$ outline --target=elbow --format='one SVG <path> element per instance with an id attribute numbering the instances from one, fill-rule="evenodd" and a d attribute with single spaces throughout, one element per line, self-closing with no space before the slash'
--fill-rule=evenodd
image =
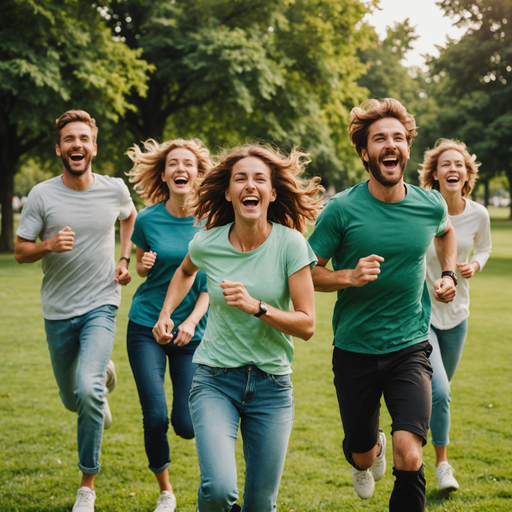
<path id="1" fill-rule="evenodd" d="M 14 256 L 14 258 L 18 264 L 22 264 L 25 263 L 24 259 L 21 253 L 15 249 Z"/>
<path id="2" fill-rule="evenodd" d="M 306 341 L 310 340 L 313 336 L 315 332 L 315 321 L 314 319 L 306 325 L 302 332 L 300 337 L 305 341 Z"/>

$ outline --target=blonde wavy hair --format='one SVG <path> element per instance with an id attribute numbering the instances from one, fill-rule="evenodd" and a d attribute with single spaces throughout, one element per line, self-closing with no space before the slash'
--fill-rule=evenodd
<path id="1" fill-rule="evenodd" d="M 198 171 L 198 178 L 203 176 L 211 170 L 212 164 L 209 151 L 199 139 L 177 139 L 159 144 L 155 139 L 148 139 L 143 144 L 145 152 L 135 144 L 126 154 L 134 164 L 131 170 L 127 174 L 130 182 L 134 184 L 134 190 L 144 199 L 147 206 L 169 199 L 169 189 L 167 183 L 163 181 L 161 175 L 165 170 L 167 156 L 173 149 L 182 148 L 191 151 L 196 158 Z"/>
<path id="2" fill-rule="evenodd" d="M 304 233 L 307 227 L 307 220 L 314 222 L 322 207 L 322 197 L 317 197 L 325 192 L 324 188 L 320 185 L 321 178 L 315 177 L 309 180 L 300 177 L 310 162 L 309 155 L 294 148 L 288 156 L 284 156 L 277 150 L 270 146 L 256 143 L 250 143 L 224 152 L 218 156 L 216 164 L 212 170 L 204 176 L 202 180 L 197 182 L 195 193 L 188 206 L 198 222 L 205 221 L 206 230 L 225 225 L 235 220 L 234 210 L 231 202 L 226 201 L 225 194 L 229 187 L 233 166 L 239 161 L 248 157 L 254 157 L 259 159 L 269 167 L 272 185 L 276 192 L 276 200 L 270 203 L 267 216 L 268 220 L 272 221 Z"/>
<path id="3" fill-rule="evenodd" d="M 454 150 L 458 152 L 462 155 L 467 172 L 468 178 L 462 189 L 462 196 L 466 196 L 471 193 L 478 177 L 478 169 L 482 163 L 476 163 L 476 154 L 470 155 L 465 144 L 456 140 L 441 138 L 435 142 L 434 148 L 426 151 L 424 156 L 424 160 L 419 171 L 420 186 L 426 189 L 433 189 L 439 191 L 440 189 L 439 181 L 434 178 L 434 174 L 437 170 L 439 159 L 444 152 L 450 150 Z"/>
<path id="4" fill-rule="evenodd" d="M 350 120 L 348 129 L 350 140 L 352 144 L 361 158 L 366 169 L 368 170 L 368 163 L 362 158 L 361 149 L 367 149 L 367 140 L 369 128 L 371 124 L 380 119 L 391 117 L 396 119 L 401 122 L 405 129 L 408 146 L 410 147 L 417 134 L 416 128 L 416 123 L 414 118 L 399 101 L 391 98 L 386 98 L 382 100 L 372 99 L 365 100 L 359 107 L 353 108 L 350 114 Z"/>

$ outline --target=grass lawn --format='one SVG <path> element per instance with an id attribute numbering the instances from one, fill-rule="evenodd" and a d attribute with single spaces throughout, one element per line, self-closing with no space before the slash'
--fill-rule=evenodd
<path id="1" fill-rule="evenodd" d="M 79 481 L 76 444 L 76 416 L 63 409 L 54 380 L 45 339 L 39 292 L 42 274 L 40 263 L 18 266 L 10 255 L 0 257 L 0 335 L 2 354 L 0 361 L 0 511 L 67 511 L 71 509 Z M 452 426 L 449 452 L 461 489 L 447 498 L 436 492 L 433 449 L 429 443 L 424 450 L 428 486 L 427 511 L 512 511 L 512 383 L 510 368 L 512 357 L 512 222 L 502 219 L 493 221 L 493 254 L 483 272 L 472 279 L 472 311 L 469 334 L 461 364 L 452 384 Z M 294 425 L 278 501 L 278 509 L 285 512 L 328 511 L 386 511 L 392 485 L 390 448 L 387 453 L 388 471 L 383 480 L 377 484 L 374 497 L 367 501 L 359 500 L 352 488 L 350 469 L 341 452 L 342 431 L 331 375 L 331 317 L 335 294 L 317 294 L 317 332 L 310 342 L 297 341 L 293 377 L 296 408 Z M 101 460 L 102 470 L 97 479 L 96 512 L 153 511 L 158 492 L 144 453 L 141 411 L 125 348 L 127 314 L 132 296 L 139 282 L 138 277 L 123 292 L 123 302 L 118 315 L 118 333 L 113 356 L 119 376 L 118 388 L 109 398 L 114 420 L 111 430 L 105 433 Z M 183 440 L 169 433 L 172 461 L 170 471 L 180 512 L 195 512 L 199 475 L 194 442 Z M 239 442 L 239 488 L 243 490 L 243 461 Z M 383 406 L 382 426 L 389 435 L 390 418 Z"/>

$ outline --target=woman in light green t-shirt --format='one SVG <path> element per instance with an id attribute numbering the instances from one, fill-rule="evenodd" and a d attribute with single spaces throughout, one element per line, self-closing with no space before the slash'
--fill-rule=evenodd
<path id="1" fill-rule="evenodd" d="M 172 279 L 159 320 L 152 331 L 162 345 L 171 342 L 173 325 L 170 316 L 190 288 L 200 268 L 207 274 L 210 311 L 203 342 L 193 358 L 199 365 L 194 378 L 189 401 L 196 439 L 201 476 L 198 498 L 198 511 L 238 510 L 235 447 L 239 424 L 244 441 L 246 468 L 244 507 L 248 510 L 267 512 L 274 511 L 293 418 L 293 396 L 290 376 L 293 354 L 292 335 L 307 340 L 313 335 L 315 323 L 314 294 L 310 268 L 317 260 L 303 236 L 307 220 L 314 220 L 321 207 L 321 199 L 316 197 L 321 190 L 318 177 L 306 183 L 298 178 L 308 161 L 308 155 L 294 150 L 287 158 L 270 148 L 254 144 L 227 151 L 199 185 L 191 210 L 199 221 L 205 220 L 205 230 L 197 234 L 189 246 L 189 252 Z M 290 299 L 295 310 L 289 311 Z"/>

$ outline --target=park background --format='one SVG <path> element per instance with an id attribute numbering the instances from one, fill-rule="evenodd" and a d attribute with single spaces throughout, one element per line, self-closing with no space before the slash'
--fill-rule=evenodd
<path id="1" fill-rule="evenodd" d="M 70 511 L 79 479 L 76 464 L 76 420 L 60 403 L 46 348 L 40 302 L 41 264 L 18 266 L 11 255 L 20 204 L 12 199 L 25 197 L 34 184 L 61 172 L 60 160 L 55 156 L 52 134 L 54 120 L 71 107 L 88 110 L 100 127 L 94 171 L 124 178 L 130 166 L 124 151 L 148 138 L 200 137 L 215 155 L 219 148 L 256 139 L 273 143 L 287 150 L 296 145 L 312 153 L 311 175 L 319 175 L 330 192 L 339 191 L 364 179 L 365 173 L 346 135 L 350 109 L 368 97 L 393 97 L 402 101 L 416 118 L 419 130 L 406 173 L 407 182 L 417 183 L 417 170 L 425 151 L 441 136 L 463 140 L 482 163 L 475 199 L 498 206 L 509 204 L 512 179 L 512 38 L 508 23 L 512 23 L 511 0 L 443 0 L 436 3 L 460 31 L 460 37 L 447 41 L 420 65 L 408 65 L 406 56 L 418 37 L 412 24 L 399 16 L 380 38 L 370 21 L 378 15 L 380 2 L 349 0 L 118 0 L 95 2 L 80 0 L 3 0 L 0 6 L 0 201 L 1 211 L 0 270 L 0 511 Z M 472 311 L 469 334 L 461 365 L 453 383 L 453 422 L 450 451 L 461 489 L 447 498 L 435 490 L 433 449 L 424 448 L 428 489 L 427 510 L 512 511 L 511 378 L 512 225 L 510 208 L 490 206 L 494 252 L 483 272 L 472 279 Z M 378 484 L 372 501 L 359 501 L 352 488 L 350 470 L 341 453 L 342 433 L 330 370 L 333 294 L 317 294 L 317 333 L 308 343 L 297 340 L 294 373 L 296 419 L 278 502 L 280 511 L 386 510 L 392 483 L 390 449 L 388 476 Z M 125 350 L 127 311 L 139 280 L 137 276 L 123 292 L 114 354 L 121 385 L 109 399 L 114 417 L 113 428 L 105 434 L 96 510 L 101 511 L 151 511 L 158 493 L 144 455 L 140 407 Z M 194 511 L 199 473 L 193 441 L 180 440 L 171 431 L 171 478 L 178 497 L 178 511 Z M 239 446 L 239 487 L 243 490 L 243 463 Z M 389 418 L 383 406 L 383 425 L 389 434 Z"/>

